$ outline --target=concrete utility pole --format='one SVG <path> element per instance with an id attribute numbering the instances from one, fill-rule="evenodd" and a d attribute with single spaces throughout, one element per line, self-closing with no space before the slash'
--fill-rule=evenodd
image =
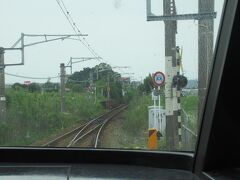
<path id="1" fill-rule="evenodd" d="M 4 68 L 5 70 L 4 61 L 4 48 L 0 47 L 0 123 L 3 122 L 5 122 L 6 118 L 6 105 L 5 88 L 5 77 Z"/>
<path id="2" fill-rule="evenodd" d="M 203 109 L 203 103 L 205 98 L 208 80 L 209 80 L 209 76 L 211 69 L 212 62 L 213 56 L 213 38 L 214 24 L 214 20 L 212 19 L 200 19 L 198 23 L 198 68 L 199 66 L 198 75 L 198 94 L 199 98 L 198 111 L 198 120 L 197 124 L 199 128 L 200 124 L 200 115 Z M 199 0 L 198 3 L 198 9 L 199 13 L 212 12 L 214 12 L 214 0 Z"/>
<path id="3" fill-rule="evenodd" d="M 92 91 L 94 85 L 93 78 L 93 73 L 94 72 L 90 71 L 89 77 L 90 87 Z M 96 90 L 95 93 L 96 95 Z M 95 91 L 95 88 L 94 89 Z"/>
<path id="4" fill-rule="evenodd" d="M 64 63 L 61 63 L 60 66 L 60 87 L 61 103 L 61 112 L 66 112 L 66 107 L 65 92 L 65 76 L 66 74 L 65 67 Z"/>
<path id="5" fill-rule="evenodd" d="M 89 74 L 90 83 L 90 87 L 93 87 L 93 72 L 91 70 Z"/>
<path id="6" fill-rule="evenodd" d="M 172 87 L 172 83 L 173 77 L 177 75 L 177 71 L 176 50 L 176 40 L 177 22 L 178 21 L 174 20 L 172 21 L 164 21 L 165 25 L 165 72 L 167 77 L 166 78 L 165 90 L 166 112 L 166 139 L 169 151 L 170 150 L 177 150 L 179 141 L 178 136 L 178 107 L 173 105 L 177 105 L 176 87 Z M 171 0 L 163 0 L 164 16 L 176 15 L 175 3 Z"/>
<path id="7" fill-rule="evenodd" d="M 107 98 L 109 101 L 110 97 L 110 74 L 108 72 L 107 83 Z"/>

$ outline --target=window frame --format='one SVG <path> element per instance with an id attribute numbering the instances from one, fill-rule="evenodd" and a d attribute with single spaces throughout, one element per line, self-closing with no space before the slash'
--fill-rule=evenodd
<path id="1" fill-rule="evenodd" d="M 215 49 L 212 74 L 207 92 L 205 104 L 201 117 L 202 122 L 199 131 L 198 141 L 195 153 L 187 152 L 174 152 L 130 150 L 114 149 L 95 149 L 61 148 L 16 147 L 0 147 L 0 151 L 1 157 L 0 164 L 13 163 L 33 163 L 70 164 L 86 163 L 109 164 L 119 164 L 134 165 L 154 167 L 186 170 L 198 175 L 206 177 L 203 172 L 207 149 L 213 121 L 215 110 L 217 100 L 225 63 L 229 46 L 234 19 L 238 3 L 238 0 L 225 1 L 223 9 L 223 13 Z"/>

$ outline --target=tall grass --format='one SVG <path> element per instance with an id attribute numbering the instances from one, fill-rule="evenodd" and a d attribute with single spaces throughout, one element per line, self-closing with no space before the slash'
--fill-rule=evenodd
<path id="1" fill-rule="evenodd" d="M 146 96 L 139 97 L 132 99 L 132 100 L 129 105 L 128 109 L 124 115 L 125 116 L 125 120 L 123 126 L 124 129 L 130 133 L 131 133 L 134 135 L 140 134 L 142 130 L 147 130 L 148 126 L 148 106 L 149 106 L 151 102 L 150 100 L 150 96 Z"/>
<path id="2" fill-rule="evenodd" d="M 51 134 L 59 131 L 74 124 L 82 122 L 94 117 L 98 115 L 104 111 L 104 110 L 98 102 L 94 104 L 94 99 L 86 94 L 73 93 L 67 94 L 66 99 L 67 113 L 60 113 L 60 97 L 58 93 L 54 92 L 50 92 L 42 94 L 40 93 L 30 93 L 22 89 L 19 90 L 9 90 L 6 92 L 7 98 L 7 118 L 6 122 L 0 122 L 0 145 L 21 146 L 29 145 L 35 141 L 45 137 L 47 137 Z"/>
<path id="3" fill-rule="evenodd" d="M 123 130 L 124 135 L 125 139 L 122 143 L 124 148 L 125 147 L 133 149 L 131 148 L 138 148 L 145 149 L 147 148 L 148 128 L 148 106 L 151 105 L 151 97 L 148 95 L 144 95 L 140 96 L 134 96 L 131 100 L 128 107 L 127 111 L 124 113 Z"/>
<path id="4" fill-rule="evenodd" d="M 181 105 L 183 109 L 184 109 L 187 114 L 189 118 L 188 127 L 196 133 L 197 131 L 197 126 L 198 110 L 198 96 L 185 96 L 181 98 Z"/>

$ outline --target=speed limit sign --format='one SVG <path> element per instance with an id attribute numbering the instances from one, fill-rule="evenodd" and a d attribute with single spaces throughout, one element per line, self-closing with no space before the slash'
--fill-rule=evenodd
<path id="1" fill-rule="evenodd" d="M 153 77 L 153 81 L 156 86 L 160 86 L 164 84 L 165 80 L 165 76 L 162 72 L 158 71 L 159 72 L 154 73 Z"/>

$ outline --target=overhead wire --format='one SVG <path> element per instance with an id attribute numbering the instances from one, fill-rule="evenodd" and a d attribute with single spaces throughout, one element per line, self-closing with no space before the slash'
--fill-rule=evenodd
<path id="1" fill-rule="evenodd" d="M 19 75 L 9 73 L 5 72 L 5 74 L 11 76 L 20 78 L 33 79 L 41 80 L 45 80 L 48 79 L 46 80 L 51 79 L 55 79 L 61 77 L 58 75 L 59 76 L 49 77 L 31 77 Z"/>
<path id="2" fill-rule="evenodd" d="M 80 30 L 77 26 L 66 6 L 64 2 L 62 1 L 64 0 L 56 0 L 56 1 L 60 8 L 62 12 L 71 26 L 73 30 L 76 34 L 82 34 Z M 78 37 L 78 39 L 74 39 L 80 41 L 89 51 L 92 55 L 98 59 L 98 61 L 102 61 L 99 59 L 102 59 L 90 45 L 86 40 L 85 38 Z"/>
<path id="3" fill-rule="evenodd" d="M 80 81 L 68 78 L 67 80 L 71 82 L 82 83 L 90 82 L 90 80 L 84 80 Z"/>
<path id="4" fill-rule="evenodd" d="M 63 0 L 59 0 L 61 1 L 66 12 L 68 16 L 72 22 L 73 26 L 77 29 L 78 33 L 81 33 L 82 34 L 79 28 L 78 27 L 70 14 L 70 13 L 67 8 Z M 82 41 L 84 41 L 87 45 L 89 49 L 93 52 L 96 57 L 100 57 L 97 53 L 90 45 L 84 37 L 83 37 Z"/>

